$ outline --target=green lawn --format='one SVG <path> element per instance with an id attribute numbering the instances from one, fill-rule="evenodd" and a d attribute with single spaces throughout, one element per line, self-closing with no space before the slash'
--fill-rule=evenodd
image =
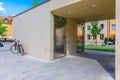
<path id="1" fill-rule="evenodd" d="M 90 45 L 86 45 L 85 48 L 87 50 L 91 50 L 104 51 L 111 52 L 115 52 L 115 46 L 96 46 L 98 47 Z M 78 44 L 77 47 L 78 48 L 80 49 L 82 46 L 81 44 Z"/>

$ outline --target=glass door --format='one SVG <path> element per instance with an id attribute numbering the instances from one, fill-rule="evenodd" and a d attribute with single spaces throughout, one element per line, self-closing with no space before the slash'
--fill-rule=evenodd
<path id="1" fill-rule="evenodd" d="M 54 42 L 55 40 L 54 45 L 54 58 L 57 58 L 64 57 L 66 52 L 65 47 L 66 49 L 66 44 L 65 31 L 65 25 L 66 25 L 64 21 L 63 21 L 61 17 L 57 18 L 56 17 L 55 15 L 55 21 L 54 19 L 55 24 L 53 25 L 55 25 L 54 29 L 55 27 L 54 38 Z M 59 19 L 60 19 L 60 20 L 59 21 Z"/>

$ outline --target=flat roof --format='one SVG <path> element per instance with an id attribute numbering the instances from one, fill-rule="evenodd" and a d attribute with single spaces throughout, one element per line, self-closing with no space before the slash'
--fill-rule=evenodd
<path id="1" fill-rule="evenodd" d="M 51 0 L 47 0 L 44 2 L 40 3 L 40 4 L 33 7 L 22 12 L 14 16 L 15 17 L 16 17 L 29 11 L 37 7 L 42 5 L 43 4 L 48 2 L 49 1 Z"/>

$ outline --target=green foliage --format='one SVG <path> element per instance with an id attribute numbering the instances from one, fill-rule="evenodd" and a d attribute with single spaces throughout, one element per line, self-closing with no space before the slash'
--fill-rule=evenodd
<path id="1" fill-rule="evenodd" d="M 3 26 L 4 20 L 0 19 L 0 36 L 5 36 L 6 35 L 7 27 L 8 26 Z"/>
<path id="2" fill-rule="evenodd" d="M 98 24 L 99 24 L 98 21 L 93 21 L 92 23 L 91 21 L 92 28 L 90 29 L 91 31 L 92 36 L 96 36 L 96 47 L 97 45 L 97 35 L 99 35 L 103 28 L 99 27 Z"/>
<path id="3" fill-rule="evenodd" d="M 98 24 L 99 24 L 98 21 L 93 21 L 95 22 L 91 22 L 92 27 L 91 30 L 91 34 L 94 35 L 99 35 L 102 30 L 103 29 L 99 27 Z"/>
<path id="4" fill-rule="evenodd" d="M 86 45 L 85 48 L 87 50 L 91 50 L 102 51 L 111 52 L 115 52 L 115 46 L 98 46 L 96 47 L 92 45 Z M 80 49 L 81 49 L 81 45 L 77 44 L 77 48 Z"/>
<path id="5" fill-rule="evenodd" d="M 78 43 L 77 46 L 78 49 L 82 49 L 82 47 L 83 47 L 81 43 Z"/>
<path id="6" fill-rule="evenodd" d="M 105 37 L 104 40 L 105 45 L 109 40 L 108 37 Z"/>
<path id="7" fill-rule="evenodd" d="M 32 6 L 36 6 L 40 4 L 41 2 L 37 0 L 35 0 L 32 2 Z"/>
<path id="8" fill-rule="evenodd" d="M 115 46 L 96 46 L 98 47 L 92 46 L 85 46 L 85 49 L 88 50 L 93 50 L 102 51 L 111 52 L 115 52 Z"/>

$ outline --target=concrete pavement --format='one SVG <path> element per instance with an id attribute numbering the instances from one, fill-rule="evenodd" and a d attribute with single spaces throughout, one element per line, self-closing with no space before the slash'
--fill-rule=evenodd
<path id="1" fill-rule="evenodd" d="M 80 53 L 78 56 L 86 58 L 93 59 L 99 62 L 99 65 L 100 63 L 102 67 L 114 78 L 115 78 L 115 53 L 113 52 L 109 52 L 99 51 L 91 50 L 87 50 L 83 53 Z"/>
<path id="2" fill-rule="evenodd" d="M 36 58 L 35 58 L 28 56 L 22 56 L 13 54 L 9 51 L 4 51 L 0 52 L 0 80 L 114 80 L 106 70 L 101 66 L 97 60 L 91 59 L 80 57 L 74 56 L 70 56 L 54 60 L 55 61 L 46 61 Z M 9 48 L 8 44 L 7 47 L 1 49 L 10 50 L 5 48 Z"/>

